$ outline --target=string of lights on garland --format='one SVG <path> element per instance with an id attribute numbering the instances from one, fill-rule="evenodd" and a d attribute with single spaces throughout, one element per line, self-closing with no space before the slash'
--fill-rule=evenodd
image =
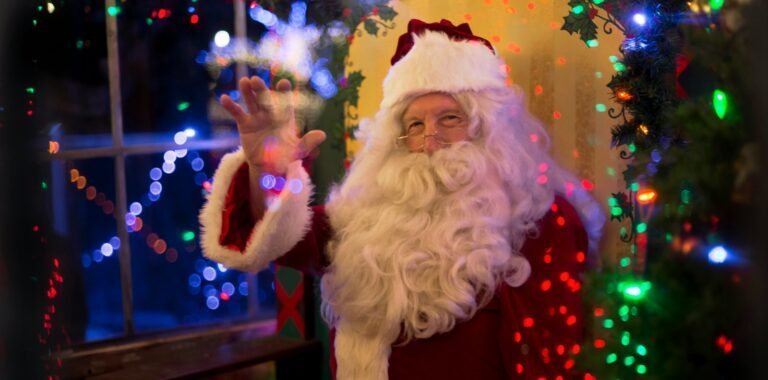
<path id="1" fill-rule="evenodd" d="M 735 31 L 740 25 L 727 25 L 727 20 L 741 10 L 726 7 L 723 0 L 699 1 L 570 0 L 571 9 L 561 29 L 577 35 L 589 46 L 596 45 L 598 22 L 609 35 L 615 28 L 626 35 L 620 49 L 623 57 L 612 59 L 616 73 L 608 84 L 619 107 L 607 113 L 618 123 L 612 130 L 612 145 L 628 165 L 623 174 L 628 190 L 612 194 L 608 201 L 612 219 L 622 224 L 619 238 L 628 244 L 625 250 L 607 255 L 603 271 L 588 274 L 584 292 L 592 309 L 590 338 L 581 353 L 579 365 L 596 378 L 740 378 L 745 365 L 738 355 L 745 328 L 739 321 L 739 288 L 747 261 L 743 232 L 738 230 L 739 214 L 752 200 L 751 183 L 754 173 L 756 149 L 749 141 L 749 129 L 742 122 L 739 108 L 746 78 L 740 77 L 739 60 L 744 50 Z"/>

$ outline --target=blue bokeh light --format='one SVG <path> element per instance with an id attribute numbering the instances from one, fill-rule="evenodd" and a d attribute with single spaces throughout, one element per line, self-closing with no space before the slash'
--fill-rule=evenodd
<path id="1" fill-rule="evenodd" d="M 159 195 L 162 191 L 162 184 L 159 182 L 155 181 L 151 183 L 149 187 L 150 194 L 157 195 Z"/>
<path id="2" fill-rule="evenodd" d="M 209 296 L 206 301 L 206 305 L 209 309 L 214 310 L 218 309 L 220 303 L 218 298 L 214 296 Z"/>
<path id="3" fill-rule="evenodd" d="M 103 243 L 100 249 L 101 254 L 106 257 L 110 257 L 113 253 L 114 252 L 114 248 L 108 243 Z"/>
<path id="4" fill-rule="evenodd" d="M 203 169 L 204 167 L 204 160 L 198 157 L 196 158 L 194 158 L 191 162 L 191 166 L 193 170 L 197 172 Z"/>
<path id="5" fill-rule="evenodd" d="M 214 268 L 209 266 L 204 269 L 202 273 L 204 278 L 208 281 L 213 281 L 216 277 L 216 272 Z"/>
<path id="6" fill-rule="evenodd" d="M 129 209 L 130 213 L 136 216 L 140 215 L 141 214 L 143 210 L 143 206 L 138 202 L 134 202 L 130 204 Z"/>
<path id="7" fill-rule="evenodd" d="M 231 296 L 235 293 L 235 289 L 234 285 L 230 282 L 225 282 L 222 286 L 222 291 L 230 296 Z"/>
<path id="8" fill-rule="evenodd" d="M 149 174 L 150 178 L 154 181 L 157 181 L 161 179 L 162 177 L 162 172 L 160 168 L 159 168 L 156 167 L 151 169 Z"/>
<path id="9" fill-rule="evenodd" d="M 112 236 L 114 237 L 110 238 L 109 243 L 114 250 L 118 250 L 119 249 L 121 245 L 121 241 L 120 240 L 117 236 Z"/>
<path id="10" fill-rule="evenodd" d="M 280 192 L 282 191 L 286 183 L 286 182 L 285 178 L 281 176 L 277 176 L 275 179 L 274 190 Z"/>
<path id="11" fill-rule="evenodd" d="M 164 172 L 168 174 L 172 174 L 175 170 L 176 168 L 175 163 L 171 162 L 164 162 L 162 166 Z"/>
<path id="12" fill-rule="evenodd" d="M 194 287 L 198 287 L 200 286 L 202 281 L 201 277 L 197 274 L 196 273 L 192 273 L 188 278 L 188 282 L 189 286 Z"/>

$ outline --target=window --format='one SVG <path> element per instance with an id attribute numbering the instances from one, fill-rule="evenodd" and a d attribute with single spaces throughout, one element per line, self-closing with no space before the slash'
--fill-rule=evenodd
<path id="1" fill-rule="evenodd" d="M 246 30 L 245 8 L 237 12 L 232 2 L 170 1 L 119 2 L 90 0 L 58 1 L 40 25 L 51 49 L 40 55 L 40 118 L 51 122 L 43 138 L 50 141 L 49 180 L 42 185 L 48 188 L 62 281 L 57 300 L 53 299 L 66 343 L 74 344 L 213 322 L 275 318 L 274 278 L 270 269 L 256 275 L 232 271 L 202 257 L 199 242 L 198 212 L 205 199 L 214 170 L 223 154 L 236 148 L 238 141 L 234 124 L 224 116 L 216 101 L 219 95 L 236 89 L 236 76 L 261 73 L 233 64 L 213 72 L 205 58 L 213 37 Z M 257 41 L 265 30 L 259 23 L 249 23 L 247 37 Z"/>

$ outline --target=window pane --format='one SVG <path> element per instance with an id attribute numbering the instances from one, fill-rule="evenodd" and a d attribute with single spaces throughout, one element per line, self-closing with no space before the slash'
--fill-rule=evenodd
<path id="1" fill-rule="evenodd" d="M 115 218 L 114 164 L 111 158 L 96 159 L 64 161 L 56 160 L 50 162 L 50 178 L 42 184 L 49 189 L 51 200 L 51 214 L 55 236 L 55 255 L 59 257 L 62 280 L 55 305 L 55 313 L 63 329 L 62 333 L 67 337 L 64 341 L 74 343 L 103 339 L 124 334 L 119 266 L 120 241 L 117 236 Z"/>
<path id="2" fill-rule="evenodd" d="M 104 1 L 74 0 L 64 2 L 56 2 L 54 12 L 45 14 L 45 20 L 38 23 L 37 30 L 46 47 L 36 51 L 39 89 L 30 87 L 27 91 L 35 92 L 38 96 L 36 106 L 39 120 L 46 120 L 48 136 L 59 142 L 61 150 L 111 145 L 110 126 L 110 101 L 108 80 Z"/>
<path id="3" fill-rule="evenodd" d="M 167 133 L 190 127 L 195 128 L 203 139 L 212 135 L 209 124 L 209 103 L 215 103 L 215 94 L 211 89 L 215 82 L 205 65 L 204 52 L 209 50 L 215 34 L 222 30 L 233 36 L 234 14 L 232 1 L 144 1 L 144 2 L 121 2 L 121 11 L 118 17 L 119 27 L 121 77 L 123 112 L 125 131 L 130 134 L 149 133 Z"/>
<path id="4" fill-rule="evenodd" d="M 253 296 L 256 316 L 248 314 L 249 291 L 246 274 L 222 267 L 202 257 L 199 242 L 199 227 L 198 216 L 211 177 L 223 152 L 171 150 L 160 154 L 130 156 L 127 161 L 129 211 L 128 222 L 132 227 L 131 240 L 134 299 L 134 317 L 137 331 L 163 329 L 206 322 L 245 318 L 274 318 L 275 302 L 272 273 L 266 270 L 257 276 L 258 290 Z"/>

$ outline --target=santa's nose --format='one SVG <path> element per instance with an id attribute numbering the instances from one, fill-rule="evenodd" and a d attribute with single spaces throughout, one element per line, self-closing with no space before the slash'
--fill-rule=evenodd
<path id="1" fill-rule="evenodd" d="M 424 152 L 429 155 L 430 155 L 441 148 L 441 144 L 440 144 L 436 135 L 437 129 L 433 123 L 427 123 L 425 130 L 424 141 Z"/>

